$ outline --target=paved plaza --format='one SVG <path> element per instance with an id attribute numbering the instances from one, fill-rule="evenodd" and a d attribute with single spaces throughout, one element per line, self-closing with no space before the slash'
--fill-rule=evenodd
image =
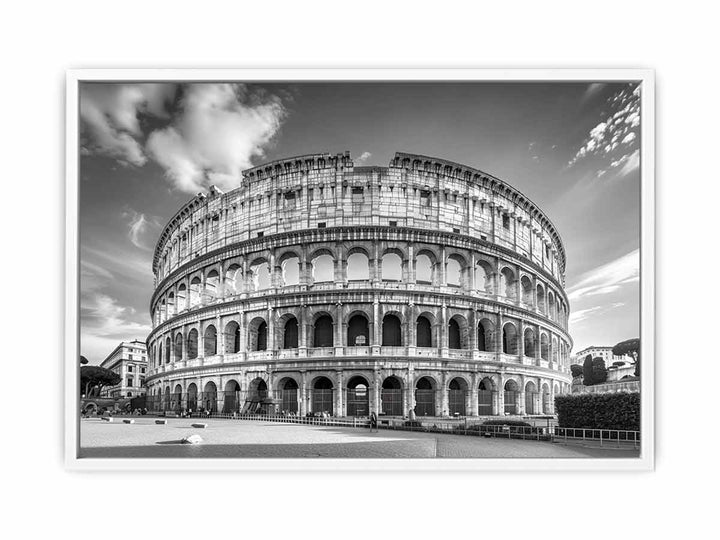
<path id="1" fill-rule="evenodd" d="M 215 419 L 201 421 L 209 426 L 203 429 L 192 428 L 191 424 L 199 420 L 169 419 L 167 425 L 157 425 L 153 417 L 140 417 L 132 424 L 126 424 L 118 417 L 111 423 L 95 419 L 81 420 L 81 445 L 79 457 L 84 458 L 368 458 L 630 458 L 639 456 L 639 451 L 629 448 L 593 448 L 575 444 L 565 445 L 542 441 L 501 439 L 445 434 L 387 430 L 372 433 L 367 429 L 277 423 L 262 421 L 242 421 Z M 204 442 L 198 445 L 182 444 L 181 439 L 193 434 L 199 434 Z"/>

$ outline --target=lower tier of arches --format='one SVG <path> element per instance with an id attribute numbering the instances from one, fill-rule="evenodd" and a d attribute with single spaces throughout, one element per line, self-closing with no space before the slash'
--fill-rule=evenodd
<path id="1" fill-rule="evenodd" d="M 419 417 L 534 415 L 554 415 L 554 396 L 570 392 L 570 380 L 557 374 L 458 370 L 454 369 L 425 369 L 419 366 L 391 367 L 383 365 L 356 367 L 326 365 L 306 368 L 269 366 L 250 366 L 240 371 L 217 374 L 167 374 L 149 382 L 147 399 L 149 412 L 197 413 L 206 412 L 213 414 L 274 413 L 297 415 L 318 414 L 343 417 L 365 417 L 371 414 L 408 417 L 413 413 Z"/>

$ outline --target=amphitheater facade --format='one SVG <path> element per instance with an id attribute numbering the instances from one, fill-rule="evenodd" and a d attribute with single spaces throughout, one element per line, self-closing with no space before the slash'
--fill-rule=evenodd
<path id="1" fill-rule="evenodd" d="M 571 377 L 569 371 L 568 299 L 564 291 L 565 251 L 556 227 L 532 201 L 506 183 L 479 170 L 440 159 L 397 152 L 388 167 L 355 167 L 348 152 L 339 155 L 319 154 L 284 159 L 244 171 L 241 186 L 226 194 L 213 187 L 186 203 L 164 227 L 154 253 L 155 290 L 149 303 L 154 326 L 148 338 L 149 372 L 146 380 L 152 408 L 226 413 L 276 410 L 291 414 L 321 413 L 338 416 L 366 416 L 372 412 L 395 416 L 474 416 L 552 414 L 554 395 L 569 392 Z"/>

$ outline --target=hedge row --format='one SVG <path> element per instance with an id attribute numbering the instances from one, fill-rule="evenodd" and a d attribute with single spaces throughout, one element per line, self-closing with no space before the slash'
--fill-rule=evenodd
<path id="1" fill-rule="evenodd" d="M 560 427 L 600 429 L 631 430 L 640 431 L 640 393 L 618 393 L 561 395 L 555 397 L 555 410 L 558 416 L 558 423 Z"/>

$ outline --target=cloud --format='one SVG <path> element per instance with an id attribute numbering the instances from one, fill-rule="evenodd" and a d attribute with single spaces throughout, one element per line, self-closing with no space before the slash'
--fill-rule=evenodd
<path id="1" fill-rule="evenodd" d="M 152 248 L 147 245 L 142 241 L 150 230 L 160 228 L 160 223 L 156 218 L 148 219 L 144 213 L 139 213 L 131 209 L 129 209 L 122 212 L 122 217 L 129 219 L 129 224 L 128 237 L 133 245 L 143 250 L 150 251 Z"/>
<path id="2" fill-rule="evenodd" d="M 635 141 L 637 135 L 635 131 L 639 125 L 640 98 L 638 88 L 627 86 L 608 99 L 609 110 L 603 112 L 603 116 L 608 115 L 606 119 L 598 123 L 592 128 L 573 158 L 568 161 L 568 167 L 572 167 L 577 162 L 587 157 L 596 155 L 600 156 L 612 154 L 621 144 L 630 145 Z"/>
<path id="3" fill-rule="evenodd" d="M 568 298 L 572 301 L 588 296 L 604 295 L 619 290 L 622 286 L 639 280 L 640 265 L 639 248 L 629 253 L 582 275 L 579 282 L 568 288 Z"/>
<path id="4" fill-rule="evenodd" d="M 81 153 L 85 155 L 103 155 L 111 157 L 126 165 L 142 166 L 148 161 L 143 148 L 143 135 L 138 116 L 145 114 L 161 118 L 168 118 L 166 104 L 173 99 L 176 89 L 176 84 L 153 83 L 124 85 L 126 84 L 115 84 L 87 83 L 82 85 L 80 92 L 80 112 L 82 136 L 82 144 Z"/>
<path id="5" fill-rule="evenodd" d="M 569 317 L 569 323 L 575 325 L 582 321 L 605 314 L 612 310 L 625 305 L 625 302 L 618 302 L 605 306 L 596 306 L 589 308 L 580 310 L 572 311 Z"/>
<path id="6" fill-rule="evenodd" d="M 369 151 L 364 151 L 359 157 L 354 160 L 355 165 L 361 165 L 367 162 L 367 161 L 372 155 Z"/>
<path id="7" fill-rule="evenodd" d="M 154 131 L 147 139 L 147 153 L 164 168 L 167 177 L 176 188 L 182 191 L 193 193 L 212 184 L 224 189 L 230 189 L 240 184 L 242 170 L 252 167 L 252 157 L 263 157 L 265 148 L 277 133 L 287 113 L 280 99 L 272 94 L 250 90 L 243 84 L 192 84 L 185 87 L 179 112 L 168 127 Z"/>
<path id="8" fill-rule="evenodd" d="M 138 315 L 134 309 L 119 305 L 117 300 L 104 293 L 93 291 L 88 293 L 84 293 L 81 298 L 81 348 L 82 354 L 89 358 L 93 364 L 101 362 L 114 348 L 121 341 L 132 339 L 144 340 L 151 330 L 150 324 L 132 319 Z"/>
<path id="9" fill-rule="evenodd" d="M 638 168 L 640 164 L 640 155 L 639 150 L 636 149 L 634 152 L 624 155 L 615 161 L 611 162 L 610 167 L 616 168 L 622 165 L 622 168 L 618 171 L 618 176 L 624 176 L 628 174 Z"/>

